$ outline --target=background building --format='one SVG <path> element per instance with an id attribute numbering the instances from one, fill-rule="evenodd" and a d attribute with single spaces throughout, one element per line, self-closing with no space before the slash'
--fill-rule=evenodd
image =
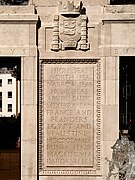
<path id="1" fill-rule="evenodd" d="M 12 76 L 13 69 L 3 68 L 1 68 L 0 71 L 0 116 L 3 117 L 10 117 L 11 115 L 13 116 L 17 116 L 20 111 L 20 85 L 19 81 L 15 80 L 17 79 Z"/>

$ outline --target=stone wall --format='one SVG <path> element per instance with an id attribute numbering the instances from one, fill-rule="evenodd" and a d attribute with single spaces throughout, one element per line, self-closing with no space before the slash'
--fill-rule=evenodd
<path id="1" fill-rule="evenodd" d="M 39 17 L 35 14 L 35 10 L 33 6 L 4 6 L 0 6 L 0 39 L 1 37 L 0 46 L 0 57 L 21 57 L 21 179 L 37 179 L 37 163 L 38 165 L 37 156 L 37 99 L 37 46 L 36 42 L 37 36 L 36 25 Z"/>
<path id="2" fill-rule="evenodd" d="M 83 10 L 76 13 L 72 13 L 72 5 L 65 14 L 64 10 L 58 7 L 57 1 L 52 1 L 32 0 L 27 7 L 0 7 L 0 35 L 1 39 L 0 46 L 0 56 L 21 56 L 21 66 L 22 70 L 21 81 L 21 104 L 22 122 L 21 129 L 22 133 L 21 140 L 21 178 L 27 180 L 44 180 L 75 180 L 79 179 L 84 180 L 95 180 L 106 179 L 108 169 L 108 165 L 104 158 L 111 158 L 111 148 L 119 135 L 119 56 L 134 56 L 135 52 L 134 31 L 135 15 L 133 5 L 117 6 L 109 6 L 107 1 L 83 1 Z"/>
<path id="3" fill-rule="evenodd" d="M 62 42 L 57 43 L 58 47 L 56 51 L 52 48 L 54 42 L 53 40 L 54 36 L 55 26 L 61 30 L 61 25 L 62 21 L 58 6 L 56 4 L 47 6 L 48 1 L 45 6 L 37 6 L 36 9 L 41 21 L 41 26 L 39 30 L 38 47 L 40 56 L 39 58 L 40 64 L 39 68 L 41 78 L 39 79 L 40 85 L 40 115 L 39 119 L 40 125 L 39 133 L 40 133 L 39 139 L 40 143 L 39 149 L 40 151 L 39 156 L 40 168 L 39 175 L 40 179 L 65 179 L 65 174 L 67 179 L 105 179 L 107 172 L 108 165 L 105 161 L 105 157 L 111 158 L 111 148 L 118 136 L 119 131 L 118 128 L 119 120 L 118 113 L 119 109 L 118 104 L 118 92 L 119 94 L 118 78 L 119 70 L 118 72 L 119 61 L 118 57 L 107 57 L 105 49 L 106 36 L 108 35 L 105 22 L 103 21 L 105 8 L 102 6 L 89 6 L 88 1 L 84 2 L 84 7 L 86 10 L 86 15 L 88 19 L 87 24 L 87 44 L 91 45 L 85 50 L 78 49 L 79 41 L 76 49 L 64 49 L 62 43 Z M 82 76 L 89 75 L 84 79 L 80 79 L 84 82 L 91 79 L 92 85 L 90 88 L 88 84 L 80 89 L 84 91 L 80 95 L 82 97 L 85 90 L 89 92 L 89 93 L 85 93 L 87 100 L 91 94 L 91 99 L 88 99 L 89 106 L 86 99 L 78 102 L 84 104 L 86 101 L 87 107 L 80 108 L 81 112 L 83 110 L 92 109 L 91 114 L 87 114 L 88 119 L 85 123 L 86 126 L 90 125 L 91 128 L 75 129 L 78 123 L 64 122 L 58 121 L 60 115 L 56 115 L 61 110 L 70 112 L 70 117 L 87 118 L 85 115 L 76 115 L 76 110 L 78 110 L 77 99 L 73 104 L 72 100 L 69 101 L 70 105 L 74 107 L 74 114 L 71 110 L 71 107 L 67 107 L 67 101 L 62 99 L 60 95 L 63 91 L 63 86 L 58 87 L 59 80 L 64 83 L 68 80 L 62 80 L 61 77 L 74 78 L 69 76 L 75 76 L 73 83 L 75 83 L 80 74 L 76 72 L 70 72 L 76 67 L 80 68 L 81 74 Z M 87 132 L 86 138 L 90 138 L 89 147 L 86 151 L 85 147 L 87 144 L 81 138 L 85 137 L 85 135 L 79 136 L 75 135 L 71 135 L 71 131 L 74 131 L 79 132 Z M 77 143 L 69 141 L 70 146 L 67 146 L 67 137 L 73 138 L 76 142 L 78 136 L 81 139 L 81 143 Z M 58 69 L 65 68 L 65 72 L 55 72 L 54 67 Z M 69 89 L 64 89 L 70 91 L 77 90 L 77 86 L 72 87 L 68 86 Z M 54 76 L 59 77 L 55 79 L 55 85 L 52 85 L 53 78 Z M 84 73 L 83 68 L 91 70 L 90 72 Z M 58 15 L 60 19 L 55 21 L 54 17 Z M 59 100 L 52 100 L 55 96 L 59 97 Z M 60 142 L 62 137 L 66 142 Z M 69 92 L 69 99 L 71 99 L 71 95 Z M 67 127 L 65 132 L 63 126 Z M 80 121 L 79 125 L 85 124 L 81 122 Z M 75 144 L 78 150 L 74 149 Z M 59 33 L 59 38 L 63 38 Z M 93 76 L 89 73 L 93 71 Z M 50 101 L 51 106 L 47 106 Z M 69 115 L 65 115 L 68 120 Z M 62 101 L 64 105 L 61 107 Z M 67 39 L 62 41 L 68 41 Z M 64 92 L 63 95 L 67 95 Z"/>

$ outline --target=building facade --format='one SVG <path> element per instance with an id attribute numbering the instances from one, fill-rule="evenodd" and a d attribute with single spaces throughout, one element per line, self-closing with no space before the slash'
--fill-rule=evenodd
<path id="1" fill-rule="evenodd" d="M 0 71 L 0 95 L 1 99 L 0 108 L 0 116 L 2 117 L 6 117 L 17 116 L 20 112 L 20 85 L 19 81 L 16 81 L 16 77 L 15 79 L 11 74 L 12 74 L 12 70 L 8 70 L 7 68 L 1 68 Z"/>
<path id="2" fill-rule="evenodd" d="M 105 180 L 108 172 L 108 165 L 106 158 L 110 159 L 112 152 L 111 148 L 119 137 L 119 130 L 122 128 L 127 128 L 130 121 L 134 122 L 134 72 L 135 40 L 134 41 L 135 27 L 135 6 L 131 0 L 129 5 L 126 1 L 121 1 L 122 5 L 118 1 L 100 0 L 85 0 L 82 2 L 75 0 L 73 2 L 64 0 L 58 3 L 58 0 L 30 0 L 27 6 L 0 6 L 0 57 L 21 57 L 21 180 L 85 180 Z M 133 78 L 129 80 L 122 74 L 126 74 Z"/>

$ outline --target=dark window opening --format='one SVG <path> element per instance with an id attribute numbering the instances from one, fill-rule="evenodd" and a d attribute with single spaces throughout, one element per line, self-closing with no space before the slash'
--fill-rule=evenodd
<path id="1" fill-rule="evenodd" d="M 2 92 L 0 92 L 0 112 L 2 112 Z"/>
<path id="2" fill-rule="evenodd" d="M 0 79 L 0 87 L 2 87 L 2 79 Z"/>
<path id="3" fill-rule="evenodd" d="M 128 130 L 129 135 L 131 140 L 133 140 L 135 143 L 135 77 L 135 57 L 120 57 L 120 79 L 119 98 L 119 102 L 120 126 L 120 130 L 124 130 L 124 129 Z"/>
<path id="4" fill-rule="evenodd" d="M 12 104 L 8 104 L 8 112 L 12 112 Z"/>
<path id="5" fill-rule="evenodd" d="M 12 98 L 12 91 L 9 91 L 8 94 L 8 98 Z"/>
<path id="6" fill-rule="evenodd" d="M 0 0 L 0 5 L 28 5 L 29 0 Z"/>
<path id="7" fill-rule="evenodd" d="M 111 0 L 110 3 L 112 5 L 121 5 L 126 4 L 124 5 L 129 4 L 135 4 L 135 0 Z"/>
<path id="8" fill-rule="evenodd" d="M 12 79 L 8 79 L 8 84 L 12 84 Z"/>
<path id="9" fill-rule="evenodd" d="M 15 116 L 11 110 L 14 110 L 13 106 L 15 105 L 11 104 L 15 102 L 10 103 L 10 99 L 8 101 L 9 103 L 7 104 L 7 95 L 9 99 L 10 98 L 14 95 L 13 94 L 12 87 L 13 86 L 16 86 L 16 83 L 12 83 L 12 77 L 10 80 L 6 79 L 6 83 L 5 84 L 3 83 L 2 85 L 4 88 L 0 88 L 1 89 L 0 96 L 0 110 L 2 110 L 0 118 L 0 179 L 3 180 L 9 180 L 13 179 L 16 180 L 20 180 L 21 178 L 21 165 L 21 154 L 20 149 L 21 143 L 20 145 L 21 133 L 21 112 L 18 110 Z M 14 79 L 15 78 L 20 81 L 21 58 L 19 57 L 0 57 L 0 69 L 6 68 L 11 71 L 11 77 L 12 75 Z M 18 101 L 17 97 L 20 98 L 17 93 L 14 98 L 16 98 L 16 106 Z M 7 86 L 8 89 L 6 91 L 8 93 L 5 93 L 5 89 Z M 9 114 L 13 114 L 8 116 L 3 113 Z M 18 91 L 20 91 L 20 87 L 19 86 Z M 4 107 L 2 107 L 2 104 L 4 104 Z M 5 95 L 6 97 L 1 97 Z M 11 84 L 13 85 L 11 86 L 9 85 Z M 3 89 L 4 91 L 3 93 L 2 91 Z M 4 100 L 6 100 L 5 104 Z M 9 111 L 9 113 L 6 112 Z M 9 84 L 8 86 L 6 85 Z"/>

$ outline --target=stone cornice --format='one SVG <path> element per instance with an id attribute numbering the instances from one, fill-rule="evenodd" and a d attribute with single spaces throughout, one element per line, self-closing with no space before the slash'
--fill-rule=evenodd
<path id="1" fill-rule="evenodd" d="M 135 21 L 135 13 L 119 13 L 121 14 L 117 13 L 107 13 L 103 15 L 102 20 L 103 21 Z"/>
<path id="2" fill-rule="evenodd" d="M 0 23 L 14 23 L 12 24 L 19 23 L 36 23 L 38 20 L 38 15 L 32 14 L 8 14 L 10 15 L 6 14 L 8 15 L 4 14 L 1 14 L 0 17 Z"/>

